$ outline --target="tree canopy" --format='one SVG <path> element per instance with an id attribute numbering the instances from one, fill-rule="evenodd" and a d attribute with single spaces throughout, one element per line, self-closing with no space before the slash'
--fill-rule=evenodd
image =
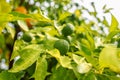
<path id="1" fill-rule="evenodd" d="M 99 12 L 96 11 L 96 7 L 94 2 L 90 3 L 93 10 L 92 12 L 84 6 L 86 5 L 82 5 L 71 0 L 6 0 L 1 0 L 0 3 L 0 80 L 120 80 L 119 74 L 120 72 L 120 35 L 119 24 L 117 20 L 111 12 L 111 8 L 107 8 L 106 5 L 101 6 L 104 14 L 111 14 L 111 23 L 109 24 L 105 17 L 101 15 L 102 19 L 98 17 Z M 89 20 L 88 16 L 84 16 L 85 12 L 95 20 Z"/>

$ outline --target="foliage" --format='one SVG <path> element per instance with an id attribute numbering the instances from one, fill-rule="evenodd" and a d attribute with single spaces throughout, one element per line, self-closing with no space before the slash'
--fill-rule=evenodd
<path id="1" fill-rule="evenodd" d="M 0 17 L 1 15 L 0 24 L 0 80 L 120 80 L 119 74 L 120 72 L 120 48 L 119 50 L 120 44 L 120 35 L 119 24 L 117 20 L 111 12 L 110 13 L 111 8 L 107 9 L 105 4 L 103 7 L 103 12 L 111 15 L 111 23 L 110 25 L 103 15 L 103 20 L 96 15 L 99 14 L 96 10 L 96 8 L 92 1 L 91 5 L 94 11 L 89 10 L 83 5 L 73 2 L 70 0 L 33 0 L 33 3 L 30 3 L 29 0 L 10 0 L 8 3 L 4 0 L 0 0 Z M 86 12 L 95 19 L 95 21 L 88 18 L 84 17 L 84 12 Z M 72 7 L 76 7 L 75 11 L 71 12 Z"/>

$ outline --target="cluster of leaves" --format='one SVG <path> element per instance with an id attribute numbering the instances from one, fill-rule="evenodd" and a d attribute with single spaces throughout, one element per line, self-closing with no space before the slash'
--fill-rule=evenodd
<path id="1" fill-rule="evenodd" d="M 118 27 L 118 22 L 115 17 L 111 13 L 111 24 L 109 25 L 106 19 L 101 20 L 97 15 L 98 14 L 95 7 L 94 3 L 90 3 L 94 10 L 95 11 L 91 12 L 83 6 L 76 3 L 74 3 L 69 0 L 34 0 L 34 4 L 29 4 L 29 0 L 23 1 L 25 0 L 13 0 L 8 3 L 4 0 L 1 0 L 0 5 L 0 17 L 1 15 L 0 24 L 0 62 L 1 60 L 0 69 L 0 80 L 120 80 L 119 74 L 120 72 L 120 55 L 119 57 L 120 49 L 119 51 L 120 44 L 119 33 L 120 31 Z M 92 21 L 83 17 L 84 11 L 87 11 L 89 15 L 93 16 L 97 21 Z M 16 7 L 24 6 L 28 12 L 26 13 L 15 11 Z M 103 6 L 104 13 L 110 13 L 110 9 L 106 9 L 106 6 Z M 77 8 L 73 13 L 69 12 L 69 11 L 73 6 Z M 109 34 L 106 34 L 105 30 L 106 28 Z M 31 20 L 28 25 L 27 19 Z M 35 6 L 38 2 L 40 5 Z M 2 66 L 5 59 L 4 67 Z M 45 11 L 48 14 L 44 14 Z M 43 6 L 47 4 L 48 6 Z"/>

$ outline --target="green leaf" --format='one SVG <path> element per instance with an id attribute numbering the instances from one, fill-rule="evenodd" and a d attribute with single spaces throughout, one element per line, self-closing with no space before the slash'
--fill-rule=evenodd
<path id="1" fill-rule="evenodd" d="M 44 56 L 43 57 L 39 57 L 37 61 L 36 66 L 35 74 L 34 77 L 35 75 L 35 80 L 45 80 L 45 78 L 47 75 L 47 62 Z"/>
<path id="2" fill-rule="evenodd" d="M 103 10 L 106 9 L 106 5 L 107 7 L 106 3 L 102 8 Z"/>
<path id="3" fill-rule="evenodd" d="M 25 72 L 23 71 L 21 71 L 13 74 L 16 76 L 17 80 L 22 80 L 20 79 L 24 76 L 22 75 L 25 75 Z"/>
<path id="4" fill-rule="evenodd" d="M 41 50 L 40 46 L 33 44 L 28 46 L 27 46 L 19 52 L 20 56 L 20 57 L 15 63 L 11 69 L 10 68 L 9 72 L 18 72 L 22 70 L 24 70 L 33 64 L 38 58 L 40 54 Z"/>
<path id="5" fill-rule="evenodd" d="M 46 22 L 53 23 L 50 19 L 41 14 L 29 14 L 30 17 L 38 21 Z"/>
<path id="6" fill-rule="evenodd" d="M 77 79 L 78 80 L 82 80 L 83 76 L 83 74 L 80 74 L 77 69 L 76 66 L 77 68 L 77 64 L 72 64 L 73 69 L 72 69 Z"/>
<path id="7" fill-rule="evenodd" d="M 109 31 L 111 32 L 117 30 L 119 22 L 118 24 L 118 22 L 116 18 L 111 14 L 111 25 Z"/>
<path id="8" fill-rule="evenodd" d="M 101 74 L 102 75 L 98 74 L 96 75 L 97 79 L 98 80 L 112 80 L 109 75 L 109 78 L 107 75 Z M 116 79 L 115 78 L 115 80 L 116 80 Z"/>
<path id="9" fill-rule="evenodd" d="M 53 26 L 54 24 L 54 22 L 47 17 L 41 14 L 36 14 L 38 13 L 34 14 L 29 14 L 29 15 L 33 20 L 34 18 L 33 23 L 34 24 L 37 26 L 42 27 L 49 26 Z"/>
<path id="10" fill-rule="evenodd" d="M 102 23 L 107 27 L 109 27 L 108 21 L 107 21 L 105 17 L 104 18 L 104 19 Z"/>
<path id="11" fill-rule="evenodd" d="M 30 78 L 33 78 L 34 76 L 36 65 L 36 63 L 33 63 L 31 66 L 26 69 L 26 71 L 30 76 Z"/>
<path id="12" fill-rule="evenodd" d="M 82 80 L 97 80 L 96 75 L 95 77 L 95 73 L 94 75 L 91 71 L 90 73 L 86 74 L 83 78 Z"/>
<path id="13" fill-rule="evenodd" d="M 94 50 L 95 46 L 95 43 L 93 38 L 91 34 L 90 36 L 90 33 L 86 32 L 86 37 L 89 42 L 90 46 L 90 49 L 93 50 Z"/>
<path id="14" fill-rule="evenodd" d="M 18 80 L 13 73 L 9 73 L 8 71 L 4 71 L 0 73 L 0 80 Z"/>
<path id="15" fill-rule="evenodd" d="M 107 9 L 103 12 L 106 13 L 110 13 L 111 10 L 113 10 L 113 8 L 108 8 L 110 9 Z"/>
<path id="16" fill-rule="evenodd" d="M 71 13 L 70 12 L 66 12 L 64 13 L 59 16 L 58 22 L 60 22 L 60 21 L 65 19 L 67 17 L 71 15 Z"/>
<path id="17" fill-rule="evenodd" d="M 109 76 L 111 80 L 120 80 L 120 77 L 114 76 Z"/>
<path id="18" fill-rule="evenodd" d="M 50 80 L 76 80 L 76 78 L 72 70 L 67 69 L 62 67 L 58 67 L 60 68 L 55 69 L 57 68 L 54 69 L 50 78 Z"/>
<path id="19" fill-rule="evenodd" d="M 106 38 L 104 42 L 106 42 L 110 40 L 117 34 L 120 32 L 120 30 L 116 30 L 111 32 L 110 32 Z"/>
<path id="20" fill-rule="evenodd" d="M 9 14 L 13 16 L 12 21 L 20 20 L 24 20 L 26 18 L 30 18 L 32 17 L 28 14 L 23 14 L 18 12 L 13 11 L 9 13 Z"/>
<path id="21" fill-rule="evenodd" d="M 91 46 L 88 40 L 86 39 L 82 39 L 81 42 L 82 44 L 80 45 L 82 45 L 89 49 L 91 48 Z"/>
<path id="22" fill-rule="evenodd" d="M 103 49 L 100 54 L 99 59 L 99 61 L 100 69 L 104 69 L 106 67 L 110 68 L 111 70 L 119 73 L 120 71 L 120 60 L 118 56 L 119 52 L 118 54 L 118 49 L 116 47 L 109 45 L 107 47 L 103 48 Z"/>
<path id="23" fill-rule="evenodd" d="M 4 35 L 0 34 L 0 48 L 4 49 L 5 47 L 5 40 Z"/>
<path id="24" fill-rule="evenodd" d="M 53 24 L 50 22 L 42 21 L 38 21 L 36 25 L 37 26 L 43 27 L 50 26 L 50 28 Z"/>
<path id="25" fill-rule="evenodd" d="M 85 54 L 90 55 L 91 55 L 91 46 L 88 40 L 84 39 L 82 39 L 81 42 L 80 46 L 81 50 L 85 52 Z"/>

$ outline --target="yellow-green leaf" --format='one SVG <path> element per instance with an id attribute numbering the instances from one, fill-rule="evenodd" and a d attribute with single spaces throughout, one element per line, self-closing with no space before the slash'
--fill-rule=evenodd
<path id="1" fill-rule="evenodd" d="M 14 44 L 13 51 L 11 57 L 10 61 L 11 59 L 12 61 L 15 57 L 19 56 L 19 52 L 21 49 L 22 48 L 25 46 L 24 42 L 21 40 L 16 40 Z"/>
<path id="2" fill-rule="evenodd" d="M 11 10 L 12 9 L 9 3 L 6 2 L 6 0 L 1 0 L 0 3 L 0 13 L 9 13 Z"/>
<path id="3" fill-rule="evenodd" d="M 45 80 L 45 78 L 47 75 L 47 62 L 45 58 L 46 57 L 39 57 L 37 61 L 35 73 L 34 77 L 35 75 L 35 80 Z"/>
<path id="4" fill-rule="evenodd" d="M 26 47 L 19 52 L 20 56 L 20 57 L 15 63 L 11 69 L 10 68 L 9 72 L 18 72 L 24 70 L 33 64 L 38 58 L 40 54 L 41 50 L 41 48 L 37 45 L 30 45 Z"/>
<path id="5" fill-rule="evenodd" d="M 108 22 L 104 16 L 103 24 L 107 27 L 109 27 L 109 26 Z"/>
<path id="6" fill-rule="evenodd" d="M 60 52 L 56 49 L 54 49 L 48 52 L 51 56 L 55 57 L 62 67 L 63 67 L 67 68 L 72 69 L 71 63 L 71 59 L 67 56 L 60 56 Z"/>
<path id="7" fill-rule="evenodd" d="M 103 49 L 100 54 L 99 59 L 100 69 L 104 69 L 105 67 L 109 68 L 114 71 L 116 72 L 120 72 L 120 60 L 118 54 L 118 49 L 114 46 L 108 45 L 107 47 L 103 48 Z"/>
<path id="8" fill-rule="evenodd" d="M 48 22 L 52 23 L 52 22 L 49 18 L 44 16 L 45 15 L 39 14 L 29 14 L 30 17 L 38 21 Z"/>
<path id="9" fill-rule="evenodd" d="M 17 21 L 19 25 L 24 31 L 28 31 L 29 29 L 25 21 L 21 20 L 19 20 Z"/>
<path id="10" fill-rule="evenodd" d="M 93 38 L 92 35 L 90 35 L 87 31 L 86 34 L 87 39 L 89 42 L 91 46 L 90 45 L 91 50 L 94 50 L 95 46 L 95 43 Z"/>
<path id="11" fill-rule="evenodd" d="M 75 54 L 72 54 L 72 57 L 75 63 L 80 64 L 80 62 L 82 58 L 82 57 Z"/>
<path id="12" fill-rule="evenodd" d="M 112 39 L 116 34 L 120 33 L 120 30 L 116 30 L 111 32 L 110 32 L 106 38 L 104 42 L 106 42 Z"/>
<path id="13" fill-rule="evenodd" d="M 70 69 L 72 69 L 71 60 L 68 56 L 61 56 L 58 60 L 58 61 L 61 65 L 63 67 Z"/>
<path id="14" fill-rule="evenodd" d="M 65 19 L 67 17 L 71 15 L 71 13 L 70 12 L 66 12 L 62 14 L 59 16 L 58 22 Z"/>
<path id="15" fill-rule="evenodd" d="M 118 24 L 118 22 L 116 18 L 111 14 L 111 25 L 109 31 L 111 32 L 117 30 L 119 22 Z"/>
<path id="16" fill-rule="evenodd" d="M 59 50 L 55 49 L 52 50 L 48 52 L 49 54 L 57 59 L 60 58 L 60 54 Z"/>

